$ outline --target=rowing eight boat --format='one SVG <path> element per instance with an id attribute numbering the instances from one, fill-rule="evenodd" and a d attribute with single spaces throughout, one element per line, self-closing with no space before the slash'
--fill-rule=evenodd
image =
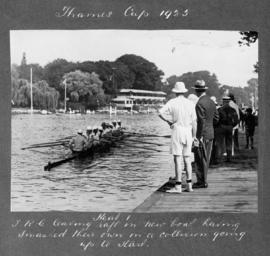
<path id="1" fill-rule="evenodd" d="M 80 158 L 91 157 L 95 154 L 97 153 L 101 153 L 108 152 L 110 148 L 114 145 L 115 145 L 115 142 L 119 141 L 128 136 L 123 134 L 123 132 L 119 131 L 113 131 L 112 136 L 113 137 L 108 137 L 100 140 L 99 144 L 93 145 L 90 149 L 77 153 L 77 152 L 68 157 L 55 162 L 48 162 L 48 164 L 44 167 L 44 171 L 49 171 L 53 168 L 58 166 L 62 164 L 73 160 L 74 159 Z"/>

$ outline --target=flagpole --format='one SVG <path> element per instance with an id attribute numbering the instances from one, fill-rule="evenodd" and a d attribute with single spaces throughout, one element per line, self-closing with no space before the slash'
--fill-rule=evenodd
<path id="1" fill-rule="evenodd" d="M 31 105 L 31 115 L 33 112 L 33 96 L 32 81 L 32 66 L 30 69 L 30 91 Z"/>
<path id="2" fill-rule="evenodd" d="M 64 110 L 66 114 L 66 80 L 64 80 L 65 89 L 65 93 L 64 104 Z"/>

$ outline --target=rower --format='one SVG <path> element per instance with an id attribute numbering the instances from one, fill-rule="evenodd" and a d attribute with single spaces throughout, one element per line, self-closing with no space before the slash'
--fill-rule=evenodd
<path id="1" fill-rule="evenodd" d="M 105 122 L 102 122 L 101 126 L 103 130 L 103 135 L 107 133 L 107 126 Z"/>
<path id="2" fill-rule="evenodd" d="M 112 123 L 113 127 L 113 130 L 117 130 L 118 128 L 117 121 L 115 119 Z"/>
<path id="3" fill-rule="evenodd" d="M 106 139 L 110 139 L 112 137 L 112 133 L 111 126 L 109 123 L 102 123 L 103 131 L 102 137 Z"/>
<path id="4" fill-rule="evenodd" d="M 99 134 L 99 138 L 101 138 L 103 133 L 103 129 L 100 125 L 100 127 L 98 127 Z"/>
<path id="5" fill-rule="evenodd" d="M 93 134 L 94 132 L 93 137 L 93 145 L 95 146 L 99 144 L 99 140 L 98 127 L 93 127 Z"/>
<path id="6" fill-rule="evenodd" d="M 70 149 L 75 153 L 79 153 L 84 151 L 86 147 L 87 141 L 81 129 L 80 128 L 77 132 L 77 135 L 70 140 L 69 145 Z"/>
<path id="7" fill-rule="evenodd" d="M 87 126 L 86 133 L 87 139 L 90 139 L 93 135 L 93 130 L 91 126 Z"/>
<path id="8" fill-rule="evenodd" d="M 86 148 L 89 149 L 92 147 L 93 143 L 93 130 L 91 126 L 88 126 L 86 130 L 87 139 L 87 143 Z"/>
<path id="9" fill-rule="evenodd" d="M 122 130 L 121 124 L 121 120 L 118 120 L 117 123 L 118 128 L 116 129 L 121 130 Z"/>

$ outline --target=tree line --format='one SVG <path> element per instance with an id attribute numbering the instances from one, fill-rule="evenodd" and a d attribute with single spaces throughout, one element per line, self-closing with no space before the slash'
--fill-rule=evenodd
<path id="1" fill-rule="evenodd" d="M 200 79 L 204 80 L 209 88 L 208 93 L 212 96 L 216 96 L 219 101 L 225 91 L 229 90 L 234 93 L 239 102 L 250 106 L 250 96 L 258 85 L 258 81 L 254 78 L 248 81 L 248 86 L 243 88 L 237 87 L 225 86 L 220 84 L 216 75 L 206 70 L 185 73 L 179 76 L 174 75 L 164 80 L 164 73 L 155 64 L 140 56 L 132 54 L 127 54 L 120 57 L 114 61 L 100 61 L 70 62 L 64 59 L 58 59 L 54 60 L 43 67 L 38 64 L 27 64 L 25 53 L 20 65 L 13 64 L 11 68 L 12 104 L 16 107 L 30 107 L 30 69 L 32 69 L 33 99 L 33 104 L 34 108 L 54 110 L 57 108 L 64 108 L 65 86 L 66 83 L 66 93 L 68 100 L 67 106 L 73 109 L 85 108 L 90 109 L 96 109 L 104 106 L 110 103 L 111 99 L 115 97 L 120 89 L 137 89 L 159 91 L 163 91 L 167 93 L 168 100 L 173 96 L 171 91 L 176 81 L 183 81 L 191 94 L 191 88 L 196 80 Z"/>

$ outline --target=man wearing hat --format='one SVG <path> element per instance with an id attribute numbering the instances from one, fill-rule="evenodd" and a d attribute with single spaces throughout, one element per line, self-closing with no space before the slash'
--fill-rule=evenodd
<path id="1" fill-rule="evenodd" d="M 76 136 L 71 139 L 69 143 L 69 146 L 72 151 L 72 152 L 77 153 L 79 153 L 85 150 L 87 142 L 87 141 L 81 129 L 79 129 Z"/>
<path id="2" fill-rule="evenodd" d="M 193 188 L 208 188 L 207 178 L 208 168 L 210 160 L 214 135 L 214 124 L 218 122 L 219 117 L 217 109 L 215 104 L 207 94 L 206 96 L 206 90 L 209 88 L 205 86 L 205 82 L 202 80 L 197 80 L 194 85 L 193 89 L 195 89 L 196 94 L 199 98 L 195 108 L 197 116 L 197 132 L 196 136 L 199 141 L 199 147 L 197 147 L 194 153 L 195 157 L 197 182 L 193 184 Z"/>
<path id="3" fill-rule="evenodd" d="M 242 115 L 242 114 L 239 107 L 236 103 L 236 101 L 234 95 L 231 93 L 229 93 L 230 100 L 229 104 L 231 108 L 232 107 L 237 113 L 238 119 L 238 123 L 233 129 L 233 151 L 235 147 L 236 150 L 239 150 L 239 146 L 238 135 L 240 119 Z"/>
<path id="4" fill-rule="evenodd" d="M 191 101 L 184 97 L 184 95 L 187 91 L 183 82 L 177 82 L 172 90 L 176 94 L 176 98 L 169 100 L 163 107 L 159 112 L 159 117 L 166 122 L 167 122 L 172 130 L 171 141 L 171 152 L 174 158 L 175 168 L 175 187 L 167 191 L 171 193 L 182 193 L 182 186 L 181 182 L 182 176 L 182 172 L 186 164 L 187 180 L 187 191 L 192 192 L 192 180 L 191 151 L 193 140 L 195 137 L 197 124 L 196 119 L 195 105 Z"/>
<path id="5" fill-rule="evenodd" d="M 230 106 L 231 97 L 226 95 L 223 98 L 223 106 L 218 109 L 220 118 L 219 123 L 217 129 L 217 139 L 216 137 L 217 145 L 216 160 L 219 161 L 221 156 L 223 152 L 223 146 L 225 142 L 227 157 L 227 162 L 231 162 L 232 151 L 233 129 L 238 123 L 239 121 L 237 113 L 235 109 Z"/>

